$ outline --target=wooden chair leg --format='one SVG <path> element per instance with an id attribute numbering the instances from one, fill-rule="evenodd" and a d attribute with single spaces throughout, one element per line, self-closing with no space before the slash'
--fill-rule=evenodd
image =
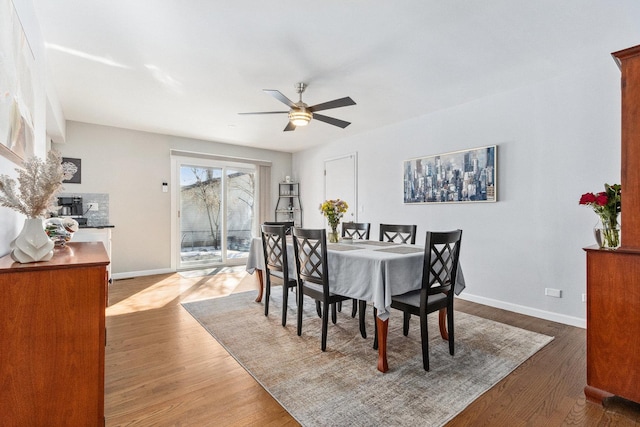
<path id="1" fill-rule="evenodd" d="M 355 318 L 358 308 L 358 301 L 354 299 L 352 303 L 352 310 L 351 317 L 354 318 Z"/>
<path id="2" fill-rule="evenodd" d="M 318 317 L 322 317 L 321 305 L 320 301 L 317 301 L 316 299 L 316 309 L 318 316 Z"/>
<path id="3" fill-rule="evenodd" d="M 321 349 L 323 352 L 326 351 L 327 335 L 328 325 L 329 309 L 329 305 L 331 304 L 325 303 L 323 305 L 322 327 L 321 342 Z M 335 308 L 334 306 L 334 310 L 335 312 Z"/>
<path id="4" fill-rule="evenodd" d="M 289 288 L 284 283 L 283 288 L 283 299 L 282 320 L 282 327 L 286 326 L 286 320 L 288 304 L 288 298 Z"/>
<path id="5" fill-rule="evenodd" d="M 421 337 L 422 350 L 423 362 L 423 366 L 425 371 L 429 371 L 429 349 L 428 336 L 427 317 L 427 313 L 421 313 L 420 317 Z"/>
<path id="6" fill-rule="evenodd" d="M 302 323 L 303 305 L 303 301 L 304 295 L 300 287 L 298 287 L 297 298 L 296 297 L 297 303 L 297 335 L 301 337 Z"/>
<path id="7" fill-rule="evenodd" d="M 339 301 L 337 304 L 338 311 L 341 312 L 342 308 L 342 301 Z"/>
<path id="8" fill-rule="evenodd" d="M 366 332 L 366 324 L 365 320 L 366 310 L 366 301 L 362 300 L 358 300 L 359 308 L 359 325 L 362 338 L 366 338 L 367 337 Z M 356 303 L 356 300 L 353 300 L 354 304 Z"/>
<path id="9" fill-rule="evenodd" d="M 454 350 L 455 352 L 454 345 L 455 342 L 454 337 L 454 312 L 452 307 L 446 311 L 448 311 L 447 317 L 448 321 L 448 335 L 449 347 L 450 355 L 454 356 Z"/>
<path id="10" fill-rule="evenodd" d="M 268 316 L 269 305 L 270 295 L 270 282 L 269 278 L 267 278 L 265 288 L 265 299 L 264 303 L 265 309 L 265 316 Z"/>
<path id="11" fill-rule="evenodd" d="M 411 317 L 411 313 L 405 311 L 404 313 L 403 311 L 403 332 L 404 336 L 408 336 L 410 319 Z"/>
<path id="12" fill-rule="evenodd" d="M 374 322 L 374 338 L 373 349 L 378 350 L 378 333 L 377 314 L 377 310 L 374 306 L 373 310 Z"/>
<path id="13" fill-rule="evenodd" d="M 331 315 L 332 323 L 335 324 L 336 324 L 337 320 L 337 310 L 336 303 L 332 304 L 331 305 Z"/>

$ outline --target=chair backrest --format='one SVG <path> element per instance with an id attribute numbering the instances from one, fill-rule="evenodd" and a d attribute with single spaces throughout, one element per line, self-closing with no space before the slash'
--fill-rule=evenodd
<path id="1" fill-rule="evenodd" d="M 455 285 L 461 242 L 462 230 L 457 230 L 446 232 L 427 232 L 426 237 L 424 261 L 423 268 L 422 289 L 427 291 L 430 295 L 443 292 L 453 295 L 451 291 Z"/>
<path id="2" fill-rule="evenodd" d="M 280 225 L 285 226 L 285 234 L 289 235 L 291 234 L 291 230 L 294 226 L 294 222 L 293 221 L 279 222 L 274 221 L 272 222 L 266 221 L 262 224 L 267 225 Z"/>
<path id="3" fill-rule="evenodd" d="M 346 236 L 354 238 L 368 240 L 370 235 L 370 223 L 369 223 L 342 222 L 342 237 L 346 237 Z"/>
<path id="4" fill-rule="evenodd" d="M 328 282 L 326 229 L 303 229 L 294 227 L 292 232 L 294 244 L 296 267 L 298 281 L 306 281 L 322 285 L 326 296 L 328 294 L 329 289 Z"/>
<path id="5" fill-rule="evenodd" d="M 263 249 L 263 253 L 265 261 L 265 267 L 267 271 L 267 280 L 271 271 L 277 271 L 282 272 L 284 283 L 288 283 L 288 260 L 287 256 L 285 226 L 283 225 L 263 225 L 261 227 L 261 233 Z"/>
<path id="6" fill-rule="evenodd" d="M 382 241 L 404 243 L 410 242 L 410 244 L 415 244 L 417 225 L 407 225 L 385 224 L 380 224 L 380 233 L 379 240 Z"/>

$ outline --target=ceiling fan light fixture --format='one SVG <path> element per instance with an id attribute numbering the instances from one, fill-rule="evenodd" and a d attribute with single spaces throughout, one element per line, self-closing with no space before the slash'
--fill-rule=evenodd
<path id="1" fill-rule="evenodd" d="M 312 118 L 313 116 L 311 112 L 303 108 L 291 110 L 288 117 L 290 122 L 297 127 L 300 126 L 306 126 Z"/>

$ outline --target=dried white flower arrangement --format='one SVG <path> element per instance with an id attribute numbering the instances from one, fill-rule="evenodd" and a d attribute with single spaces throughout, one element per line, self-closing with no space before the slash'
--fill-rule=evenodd
<path id="1" fill-rule="evenodd" d="M 18 175 L 19 193 L 16 192 L 16 181 L 6 175 L 0 175 L 0 205 L 10 208 L 25 215 L 29 218 L 44 218 L 48 212 L 56 209 L 56 196 L 62 188 L 62 181 L 71 178 L 71 174 L 65 172 L 62 167 L 60 153 L 50 149 L 45 163 L 39 157 L 33 157 L 25 161 L 22 169 L 16 168 Z"/>

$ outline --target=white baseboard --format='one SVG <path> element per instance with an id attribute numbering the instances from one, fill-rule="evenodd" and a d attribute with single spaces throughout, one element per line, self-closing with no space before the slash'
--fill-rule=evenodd
<path id="1" fill-rule="evenodd" d="M 489 306 L 514 312 L 539 318 L 582 328 L 586 328 L 586 319 L 574 317 L 537 309 L 516 304 L 509 303 L 502 301 L 469 294 L 464 292 L 457 298 Z"/>
<path id="2" fill-rule="evenodd" d="M 145 276 L 152 275 L 161 274 L 165 274 L 174 273 L 176 270 L 168 269 L 158 269 L 156 270 L 134 271 L 134 272 L 112 273 L 112 279 L 114 280 Z"/>

